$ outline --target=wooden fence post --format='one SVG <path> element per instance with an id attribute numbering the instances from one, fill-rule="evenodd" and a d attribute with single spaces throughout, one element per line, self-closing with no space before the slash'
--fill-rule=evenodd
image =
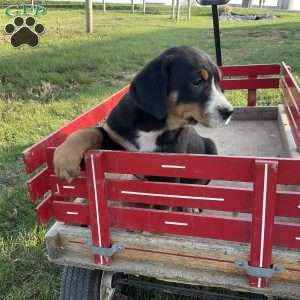
<path id="1" fill-rule="evenodd" d="M 86 32 L 88 33 L 92 33 L 93 31 L 93 1 L 91 0 L 86 0 L 85 4 L 86 18 Z"/>

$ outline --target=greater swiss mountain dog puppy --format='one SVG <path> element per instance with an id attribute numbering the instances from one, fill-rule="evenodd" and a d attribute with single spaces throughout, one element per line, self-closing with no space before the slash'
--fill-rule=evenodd
<path id="1" fill-rule="evenodd" d="M 218 68 L 205 52 L 191 47 L 183 46 L 168 49 L 159 56 L 151 61 L 136 75 L 131 84 L 128 92 L 110 114 L 102 127 L 82 129 L 68 137 L 56 150 L 54 154 L 54 161 L 55 173 L 63 179 L 70 181 L 80 174 L 80 163 L 85 152 L 90 149 L 101 149 L 158 152 L 208 154 L 217 154 L 215 143 L 210 139 L 199 136 L 191 125 L 200 124 L 211 127 L 223 125 L 230 120 L 233 109 L 231 105 L 224 96 L 219 86 L 220 72 Z M 192 181 L 180 180 L 184 182 L 194 182 Z"/>

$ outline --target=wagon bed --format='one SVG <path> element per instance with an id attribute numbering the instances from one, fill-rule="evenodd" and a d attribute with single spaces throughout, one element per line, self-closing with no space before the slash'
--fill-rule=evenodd
<path id="1" fill-rule="evenodd" d="M 105 151 L 90 151 L 86 154 L 81 176 L 69 184 L 60 180 L 54 175 L 52 161 L 54 149 L 71 133 L 81 128 L 94 126 L 106 116 L 127 91 L 127 86 L 94 108 L 25 151 L 24 158 L 27 172 L 35 175 L 27 182 L 31 200 L 37 203 L 37 218 L 43 224 L 52 219 L 58 220 L 47 233 L 46 242 L 49 259 L 55 263 L 153 277 L 167 281 L 181 282 L 196 285 L 216 286 L 272 296 L 300 298 L 300 194 L 297 190 L 300 183 L 300 164 L 298 149 L 300 144 L 299 117 L 300 90 L 285 63 L 270 65 L 228 66 L 222 67 L 224 78 L 221 83 L 223 90 L 248 89 L 248 107 L 236 108 L 233 121 L 229 127 L 211 131 L 207 129 L 200 130 L 202 135 L 206 134 L 215 140 L 220 152 L 219 156 Z M 135 174 L 163 176 L 213 179 L 209 186 L 172 183 L 148 182 L 136 179 Z M 256 89 L 280 89 L 284 106 L 272 107 L 256 107 Z M 201 214 L 158 210 L 148 205 L 163 205 L 204 209 Z"/>

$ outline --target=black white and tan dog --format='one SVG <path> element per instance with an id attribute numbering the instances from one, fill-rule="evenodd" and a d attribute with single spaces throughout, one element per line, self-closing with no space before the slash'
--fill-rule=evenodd
<path id="1" fill-rule="evenodd" d="M 218 68 L 206 53 L 195 48 L 185 46 L 169 48 L 147 64 L 134 78 L 127 93 L 109 115 L 104 125 L 100 127 L 82 129 L 69 136 L 56 150 L 54 154 L 54 162 L 55 172 L 60 178 L 70 181 L 80 174 L 80 164 L 86 150 L 95 149 L 120 150 L 158 152 L 208 154 L 217 154 L 215 143 L 210 139 L 199 136 L 193 126 L 200 124 L 211 127 L 221 126 L 228 122 L 233 112 L 233 108 L 224 96 L 219 86 L 220 72 Z M 193 181 L 180 180 L 184 182 L 192 183 Z"/>

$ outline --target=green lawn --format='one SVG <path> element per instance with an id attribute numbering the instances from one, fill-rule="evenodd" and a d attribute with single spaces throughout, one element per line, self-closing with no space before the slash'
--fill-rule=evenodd
<path id="1" fill-rule="evenodd" d="M 214 42 L 209 9 L 194 10 L 195 17 L 190 21 L 173 22 L 166 14 L 144 15 L 138 14 L 134 16 L 126 12 L 109 12 L 105 15 L 100 11 L 95 11 L 94 20 L 95 32 L 90 35 L 84 34 L 84 11 L 79 9 L 69 10 L 59 10 L 49 9 L 47 15 L 37 19 L 47 28 L 38 48 L 33 50 L 26 47 L 13 50 L 4 34 L 0 36 L 0 220 L 0 299 L 57 299 L 60 274 L 61 269 L 48 263 L 44 246 L 44 236 L 47 228 L 36 225 L 33 206 L 27 199 L 25 182 L 27 177 L 23 170 L 21 152 L 27 147 L 75 117 L 129 82 L 132 75 L 150 59 L 168 47 L 185 44 L 201 48 L 214 56 Z M 300 71 L 299 61 L 300 45 L 300 13 L 284 13 L 274 20 L 251 22 L 221 22 L 223 57 L 225 64 L 274 63 L 285 61 L 292 67 L 295 73 Z M 275 103 L 279 100 L 277 92 L 271 91 L 266 93 L 260 93 L 261 102 L 265 104 Z M 239 105 L 244 103 L 244 93 L 229 93 L 230 101 Z M 0 25 L 2 26 L 11 20 L 0 11 Z"/>

